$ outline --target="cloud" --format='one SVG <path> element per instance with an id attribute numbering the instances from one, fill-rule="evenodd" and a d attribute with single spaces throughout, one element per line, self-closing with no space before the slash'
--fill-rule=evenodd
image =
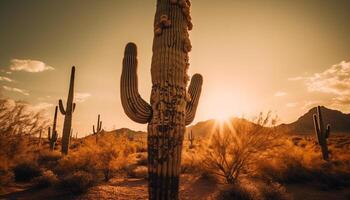
<path id="1" fill-rule="evenodd" d="M 53 104 L 45 102 L 41 102 L 33 106 L 34 109 L 41 110 L 49 108 L 55 106 Z"/>
<path id="2" fill-rule="evenodd" d="M 309 92 L 319 92 L 327 94 L 334 95 L 334 97 L 330 100 L 330 104 L 341 106 L 341 105 L 345 105 L 350 103 L 350 62 L 343 61 L 339 63 L 334 65 L 333 65 L 327 69 L 322 72 L 314 74 L 310 76 L 298 77 L 291 78 L 288 80 L 296 80 L 294 81 L 300 80 L 304 82 Z"/>
<path id="3" fill-rule="evenodd" d="M 274 94 L 275 97 L 280 97 L 285 96 L 288 94 L 285 92 L 279 91 Z"/>
<path id="4" fill-rule="evenodd" d="M 13 80 L 9 78 L 4 76 L 0 76 L 0 81 L 13 82 Z"/>
<path id="5" fill-rule="evenodd" d="M 3 85 L 3 89 L 7 91 L 16 92 L 20 93 L 26 96 L 29 96 L 29 93 L 27 91 L 20 89 L 12 87 L 4 86 Z"/>
<path id="6" fill-rule="evenodd" d="M 289 102 L 291 103 L 287 103 L 286 106 L 289 107 L 295 107 L 299 104 L 296 102 Z"/>
<path id="7" fill-rule="evenodd" d="M 76 102 L 84 102 L 88 99 L 87 98 L 91 97 L 91 94 L 89 93 L 75 93 L 75 98 Z"/>
<path id="8" fill-rule="evenodd" d="M 54 68 L 48 65 L 41 61 L 36 60 L 24 59 L 12 59 L 11 61 L 10 70 L 15 71 L 24 71 L 33 73 L 46 71 L 47 70 L 53 70 Z"/>

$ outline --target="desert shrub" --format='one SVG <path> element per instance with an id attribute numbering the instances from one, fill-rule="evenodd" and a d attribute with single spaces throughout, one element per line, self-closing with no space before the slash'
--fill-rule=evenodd
<path id="1" fill-rule="evenodd" d="M 253 193 L 239 183 L 235 183 L 235 184 L 226 185 L 221 188 L 216 198 L 216 199 L 221 200 L 253 200 L 255 199 Z"/>
<path id="2" fill-rule="evenodd" d="M 20 163 L 16 165 L 13 169 L 13 171 L 15 176 L 15 180 L 18 181 L 29 181 L 32 179 L 41 175 L 41 171 L 39 167 L 35 162 L 31 162 L 27 161 L 27 162 Z"/>
<path id="3" fill-rule="evenodd" d="M 61 157 L 61 153 L 56 151 L 52 151 L 46 150 L 45 151 L 41 151 L 38 156 L 37 160 L 39 165 L 42 165 L 50 169 L 55 167 L 56 165 L 57 167 L 58 161 L 59 161 Z"/>
<path id="4" fill-rule="evenodd" d="M 207 169 L 218 176 L 223 178 L 226 183 L 235 183 L 242 172 L 248 171 L 250 166 L 262 160 L 267 150 L 271 150 L 278 147 L 279 145 L 278 141 L 279 135 L 273 128 L 264 127 L 270 123 L 274 126 L 275 120 L 271 118 L 269 113 L 265 118 L 262 114 L 260 114 L 255 124 L 251 123 L 244 119 L 235 121 L 231 124 L 220 128 L 217 132 L 213 134 L 207 149 L 206 153 L 204 153 L 203 163 Z"/>
<path id="5" fill-rule="evenodd" d="M 290 200 L 291 198 L 284 187 L 278 183 L 270 182 L 269 183 L 265 183 L 261 184 L 259 188 L 258 188 L 260 193 L 261 199 L 268 200 Z"/>
<path id="6" fill-rule="evenodd" d="M 68 190 L 74 194 L 80 194 L 85 192 L 96 183 L 93 175 L 87 172 L 83 171 L 78 171 L 66 176 L 61 180 L 60 185 L 64 188 Z"/>
<path id="7" fill-rule="evenodd" d="M 148 162 L 147 154 L 145 153 L 138 153 L 136 156 L 137 161 L 137 165 L 147 166 Z"/>
<path id="8" fill-rule="evenodd" d="M 48 187 L 53 186 L 58 182 L 58 178 L 57 177 L 51 170 L 46 170 L 48 171 L 44 171 L 41 176 L 37 177 L 32 180 L 33 183 L 36 188 L 44 188 Z"/>
<path id="9" fill-rule="evenodd" d="M 104 181 L 107 181 L 114 176 L 114 174 L 128 164 L 128 159 L 129 154 L 135 152 L 134 148 L 129 148 L 129 143 L 126 137 L 119 137 L 115 140 L 108 139 L 107 135 L 104 139 L 104 141 L 100 141 L 100 147 L 97 152 L 97 156 L 96 165 L 97 169 L 102 172 L 104 177 Z"/>
<path id="10" fill-rule="evenodd" d="M 186 149 L 182 154 L 181 169 L 181 173 L 195 173 L 200 174 L 204 171 L 208 171 L 204 168 L 203 169 L 202 163 L 201 156 L 202 158 L 203 149 L 198 147 L 199 148 L 193 149 Z"/>
<path id="11" fill-rule="evenodd" d="M 3 164 L 0 164 L 0 189 L 1 187 L 1 186 L 5 186 L 13 182 L 14 180 L 14 174 L 8 167 L 5 163 L 1 163 Z"/>
<path id="12" fill-rule="evenodd" d="M 99 180 L 103 178 L 106 181 L 113 177 L 119 170 L 129 163 L 128 156 L 130 152 L 130 148 L 127 148 L 128 144 L 127 140 L 123 137 L 116 137 L 113 135 L 105 135 L 99 138 L 98 143 L 95 142 L 95 140 L 88 141 L 83 145 L 76 151 L 73 151 L 68 155 L 59 160 L 58 165 L 55 169 L 56 173 L 61 176 L 67 175 L 73 172 L 84 171 L 88 173 L 93 174 L 95 180 Z"/>

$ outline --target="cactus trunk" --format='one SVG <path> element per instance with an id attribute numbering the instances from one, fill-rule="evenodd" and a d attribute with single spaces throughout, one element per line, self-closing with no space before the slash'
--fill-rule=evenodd
<path id="1" fill-rule="evenodd" d="M 189 0 L 158 0 L 157 5 L 154 23 L 154 32 L 152 64 L 151 63 L 152 88 L 150 101 L 150 105 L 139 96 L 137 85 L 137 51 L 135 43 L 130 43 L 126 46 L 123 63 L 123 69 L 121 79 L 121 98 L 123 107 L 126 114 L 134 121 L 140 123 L 148 123 L 148 161 L 149 199 L 153 200 L 168 199 L 174 200 L 178 199 L 180 167 L 182 147 L 186 126 L 193 121 L 201 92 L 202 80 L 202 76 L 198 74 L 193 75 L 188 91 L 186 90 L 188 81 L 187 71 L 189 66 L 189 60 L 188 53 L 191 49 L 188 31 L 192 29 L 191 17 L 189 16 L 190 4 Z"/>
<path id="2" fill-rule="evenodd" d="M 317 141 L 321 148 L 322 154 L 323 159 L 327 161 L 329 160 L 329 155 L 327 141 L 328 138 L 330 133 L 330 126 L 328 123 L 326 130 L 323 123 L 323 119 L 320 106 L 318 106 L 317 109 L 317 114 L 314 114 L 313 117 L 314 125 Z"/>
<path id="3" fill-rule="evenodd" d="M 57 119 L 58 106 L 56 106 L 55 109 L 53 124 L 52 131 L 52 135 L 51 133 L 51 129 L 49 126 L 48 131 L 48 138 L 50 145 L 50 150 L 54 150 L 55 146 L 56 143 L 58 138 L 58 134 L 56 129 Z"/>
<path id="4" fill-rule="evenodd" d="M 96 127 L 96 131 L 95 129 L 95 125 L 93 125 L 93 133 L 96 137 L 96 144 L 98 141 L 98 134 L 101 132 L 102 128 L 102 121 L 100 121 L 100 115 L 99 113 Z"/>
<path id="5" fill-rule="evenodd" d="M 73 103 L 74 95 L 74 87 L 75 71 L 75 67 L 73 66 L 71 70 L 70 84 L 68 96 L 67 101 L 66 108 L 65 110 L 63 104 L 62 100 L 59 100 L 59 104 L 60 112 L 65 116 L 62 137 L 62 147 L 61 152 L 66 155 L 68 154 L 70 138 L 71 134 L 72 118 L 73 113 L 75 108 L 75 103 Z"/>

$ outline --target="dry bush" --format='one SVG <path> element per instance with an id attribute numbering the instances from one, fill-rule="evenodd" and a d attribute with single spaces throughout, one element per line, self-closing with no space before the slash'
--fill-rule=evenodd
<path id="1" fill-rule="evenodd" d="M 17 164 L 13 169 L 14 174 L 15 176 L 15 180 L 18 181 L 29 181 L 36 177 L 37 177 L 41 175 L 41 171 L 39 167 L 36 162 L 25 161 L 25 162 Z"/>
<path id="2" fill-rule="evenodd" d="M 94 186 L 96 182 L 94 178 L 93 174 L 83 171 L 77 171 L 64 177 L 63 178 L 60 183 L 60 185 L 64 188 L 68 190 L 74 194 L 80 194 L 86 192 L 90 187 Z"/>
<path id="3" fill-rule="evenodd" d="M 41 176 L 34 178 L 32 181 L 34 185 L 34 187 L 39 188 L 44 188 L 56 185 L 58 183 L 58 179 L 56 175 L 50 170 L 47 170 L 43 172 Z"/>
<path id="4" fill-rule="evenodd" d="M 217 200 L 253 200 L 257 199 L 252 191 L 245 187 L 241 184 L 236 182 L 235 184 L 226 185 L 222 188 L 220 190 L 217 196 L 216 197 Z"/>
<path id="5" fill-rule="evenodd" d="M 284 187 L 278 183 L 273 182 L 269 182 L 267 183 L 261 183 L 259 187 L 260 199 L 269 200 L 291 200 L 291 196 L 289 195 Z"/>
<path id="6" fill-rule="evenodd" d="M 71 151 L 70 154 L 64 157 L 59 161 L 58 165 L 55 169 L 60 176 L 64 176 L 73 172 L 84 171 L 93 174 L 95 179 L 98 180 L 102 177 L 106 181 L 113 177 L 116 172 L 120 170 L 129 163 L 128 155 L 133 152 L 133 148 L 128 147 L 129 142 L 126 137 L 120 136 L 109 135 L 105 135 L 99 138 L 97 145 L 95 140 L 88 140 L 75 151 Z"/>
<path id="7" fill-rule="evenodd" d="M 297 145 L 297 147 L 293 141 L 285 143 L 284 148 L 279 149 L 279 152 L 274 154 L 273 158 L 261 163 L 257 166 L 257 173 L 259 177 L 267 181 L 276 181 L 280 183 L 311 183 L 321 189 L 326 190 L 342 188 L 350 185 L 350 166 L 347 160 L 339 160 L 327 162 L 322 160 L 320 153 L 316 148 L 313 141 L 305 142 L 301 142 L 306 145 Z"/>
<path id="8" fill-rule="evenodd" d="M 0 163 L 0 188 L 3 188 L 1 187 L 6 186 L 14 182 L 14 176 L 13 172 L 9 169 L 8 165 L 4 162 Z M 0 191 L 1 193 L 1 189 Z"/>
<path id="9" fill-rule="evenodd" d="M 62 156 L 60 152 L 57 151 L 43 150 L 41 151 L 40 151 L 37 157 L 38 164 L 41 166 L 44 166 L 46 168 L 53 169 L 58 163 Z"/>
<path id="10" fill-rule="evenodd" d="M 261 161 L 267 154 L 267 150 L 271 150 L 278 147 L 280 145 L 279 140 L 280 135 L 272 128 L 264 127 L 270 124 L 275 125 L 275 119 L 272 119 L 270 113 L 269 113 L 264 117 L 261 113 L 256 121 L 256 124 L 251 123 L 244 119 L 235 121 L 233 125 L 229 124 L 224 127 L 220 130 L 213 134 L 208 148 L 204 155 L 203 164 L 214 174 L 223 178 L 228 183 L 234 183 L 238 180 L 239 176 L 242 172 L 248 172 L 253 169 L 251 166 Z"/>

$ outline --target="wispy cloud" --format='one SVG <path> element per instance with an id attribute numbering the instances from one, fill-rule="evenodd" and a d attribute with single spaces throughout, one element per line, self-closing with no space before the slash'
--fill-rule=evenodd
<path id="1" fill-rule="evenodd" d="M 324 71 L 319 73 L 316 73 L 310 76 L 289 78 L 289 80 L 300 80 L 304 82 L 309 92 L 320 92 L 333 95 L 335 96 L 330 100 L 330 104 L 343 105 L 350 103 L 350 62 L 343 61 L 339 63 L 334 65 L 333 65 Z"/>
<path id="2" fill-rule="evenodd" d="M 36 60 L 24 59 L 12 59 L 11 61 L 10 70 L 15 71 L 24 71 L 33 73 L 46 71 L 47 70 L 51 70 L 55 69 L 53 67 L 48 65 L 41 61 Z"/>
<path id="3" fill-rule="evenodd" d="M 76 102 L 85 102 L 90 96 L 91 98 L 91 94 L 89 93 L 75 93 L 75 98 Z"/>
<path id="4" fill-rule="evenodd" d="M 55 106 L 53 104 L 45 102 L 41 102 L 33 106 L 34 109 L 41 110 L 49 108 Z"/>
<path id="5" fill-rule="evenodd" d="M 12 82 L 14 81 L 10 78 L 4 76 L 0 76 L 0 81 Z"/>
<path id="6" fill-rule="evenodd" d="M 27 91 L 17 88 L 7 86 L 3 86 L 3 89 L 7 91 L 15 92 L 20 93 L 26 96 L 29 96 L 29 93 Z"/>
<path id="7" fill-rule="evenodd" d="M 275 97 L 280 97 L 288 95 L 286 94 L 288 93 L 281 91 L 279 91 L 274 94 Z"/>

